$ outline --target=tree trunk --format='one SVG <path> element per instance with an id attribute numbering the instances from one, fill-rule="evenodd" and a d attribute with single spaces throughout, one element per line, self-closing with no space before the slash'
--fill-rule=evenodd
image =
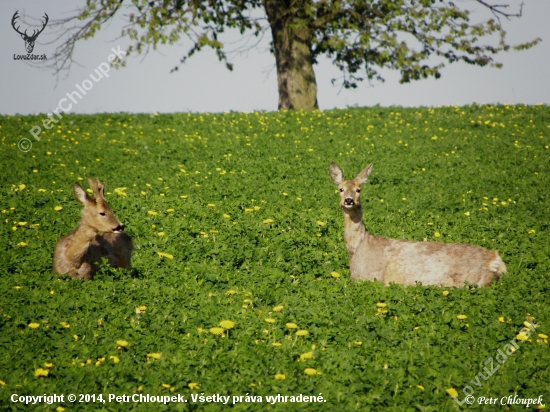
<path id="1" fill-rule="evenodd" d="M 292 4 L 294 0 L 263 0 L 264 5 L 272 32 L 274 53 L 276 60 L 279 96 L 279 103 L 278 108 L 283 110 L 296 109 L 310 110 L 318 109 L 317 96 L 317 89 L 310 48 L 312 32 L 297 15 L 300 11 L 298 6 Z"/>

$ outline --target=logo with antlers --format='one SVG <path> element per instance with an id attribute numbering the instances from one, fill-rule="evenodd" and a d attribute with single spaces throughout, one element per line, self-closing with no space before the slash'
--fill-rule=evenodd
<path id="1" fill-rule="evenodd" d="M 16 11 L 12 18 L 12 26 L 17 33 L 21 35 L 25 42 L 25 46 L 28 54 L 32 53 L 35 45 L 35 42 L 39 34 L 43 31 L 47 24 L 49 20 L 48 14 L 44 13 L 45 22 L 43 23 L 43 27 L 39 30 L 33 30 L 33 34 L 29 36 L 26 29 L 23 33 L 19 29 L 20 25 L 16 27 L 16 21 L 18 17 L 18 11 Z"/>

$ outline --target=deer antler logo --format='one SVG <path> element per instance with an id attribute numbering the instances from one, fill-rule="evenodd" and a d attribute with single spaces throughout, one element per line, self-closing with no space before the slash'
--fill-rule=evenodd
<path id="1" fill-rule="evenodd" d="M 12 18 L 12 26 L 17 33 L 19 33 L 24 40 L 27 53 L 32 53 L 34 48 L 35 42 L 39 34 L 43 31 L 47 24 L 49 20 L 48 14 L 44 13 L 45 23 L 44 21 L 42 29 L 38 30 L 33 30 L 33 33 L 30 37 L 27 33 L 27 29 L 23 32 L 19 31 L 19 26 L 15 27 L 16 21 L 18 17 L 18 11 L 16 11 Z"/>

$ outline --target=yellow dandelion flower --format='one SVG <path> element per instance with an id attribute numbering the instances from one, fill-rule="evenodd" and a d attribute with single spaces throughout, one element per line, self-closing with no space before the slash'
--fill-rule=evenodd
<path id="1" fill-rule="evenodd" d="M 237 292 L 233 290 L 228 290 L 224 293 L 229 296 L 230 296 L 235 294 Z"/>
<path id="2" fill-rule="evenodd" d="M 144 196 L 147 194 L 145 191 L 141 191 L 140 194 Z"/>
<path id="3" fill-rule="evenodd" d="M 79 336 L 75 334 L 74 336 L 73 334 L 73 338 L 77 341 L 79 340 Z"/>
<path id="4" fill-rule="evenodd" d="M 4 381 L 0 380 L 0 384 L 1 386 L 5 386 L 6 384 Z"/>
<path id="5" fill-rule="evenodd" d="M 219 323 L 219 324 L 222 328 L 226 329 L 230 329 L 234 327 L 235 323 L 233 321 L 229 320 L 224 320 Z"/>
<path id="6" fill-rule="evenodd" d="M 438 232 L 435 232 L 434 235 L 434 237 L 438 238 L 442 235 Z"/>
<path id="7" fill-rule="evenodd" d="M 18 225 L 21 226 L 26 226 L 28 222 L 18 222 Z"/>
<path id="8" fill-rule="evenodd" d="M 521 332 L 516 335 L 516 339 L 520 340 L 521 341 L 527 341 L 529 337 L 528 336 L 525 332 Z"/>
<path id="9" fill-rule="evenodd" d="M 139 305 L 141 306 L 138 306 L 137 310 L 140 310 L 138 311 L 143 312 L 147 310 L 147 306 L 143 305 Z"/>
<path id="10" fill-rule="evenodd" d="M 154 216 L 158 215 L 158 212 L 150 210 L 147 212 L 147 213 L 152 216 Z"/>
<path id="11" fill-rule="evenodd" d="M 28 246 L 27 245 L 27 243 L 25 242 L 21 242 L 17 244 L 17 246 L 22 247 Z"/>
<path id="12" fill-rule="evenodd" d="M 228 219 L 230 218 L 230 215 L 228 214 L 223 214 L 223 218 Z"/>
<path id="13" fill-rule="evenodd" d="M 538 336 L 539 338 L 544 339 L 548 339 L 548 335 L 541 333 L 539 333 Z"/>
<path id="14" fill-rule="evenodd" d="M 224 329 L 220 327 L 212 327 L 214 328 L 210 328 L 210 330 L 209 330 L 212 334 L 220 336 L 221 335 L 224 333 Z"/>
<path id="15" fill-rule="evenodd" d="M 337 272 L 333 271 L 332 273 L 331 271 L 331 276 L 336 279 L 340 278 L 342 276 Z"/>
<path id="16" fill-rule="evenodd" d="M 458 397 L 458 391 L 457 393 L 456 389 L 452 388 L 447 388 L 446 391 L 449 395 L 454 397 Z"/>
<path id="17" fill-rule="evenodd" d="M 281 312 L 284 308 L 284 306 L 280 305 L 276 306 L 273 309 L 274 312 Z"/>
<path id="18" fill-rule="evenodd" d="M 200 388 L 200 387 L 199 383 L 195 382 L 192 382 L 188 383 L 189 390 L 190 389 L 195 390 L 199 390 Z"/>
<path id="19" fill-rule="evenodd" d="M 354 341 L 354 344 L 358 346 L 361 346 L 363 342 L 361 341 Z"/>
<path id="20" fill-rule="evenodd" d="M 268 224 L 273 223 L 273 219 L 267 219 L 263 220 L 264 225 L 265 224 Z"/>
<path id="21" fill-rule="evenodd" d="M 24 190 L 26 187 L 26 185 L 24 184 L 20 184 L 18 187 L 20 191 Z"/>
<path id="22" fill-rule="evenodd" d="M 49 375 L 49 371 L 47 369 L 37 368 L 34 373 L 35 376 L 38 377 L 46 377 Z"/>
<path id="23" fill-rule="evenodd" d="M 447 290 L 445 290 L 442 292 L 443 296 L 448 296 L 450 292 Z"/>
<path id="24" fill-rule="evenodd" d="M 33 322 L 29 324 L 28 327 L 32 329 L 37 329 L 40 325 L 39 323 Z"/>
<path id="25" fill-rule="evenodd" d="M 300 360 L 302 361 L 306 361 L 307 359 L 311 359 L 313 356 L 313 352 L 307 352 L 300 355 Z"/>
<path id="26" fill-rule="evenodd" d="M 376 306 L 379 308 L 384 308 L 388 305 L 387 304 L 383 302 L 380 302 L 376 303 Z"/>
<path id="27" fill-rule="evenodd" d="M 165 234 L 165 232 L 159 232 L 156 234 L 160 237 L 163 237 Z"/>
<path id="28" fill-rule="evenodd" d="M 171 385 L 170 384 L 162 383 L 161 386 L 167 389 L 170 388 Z"/>
<path id="29" fill-rule="evenodd" d="M 168 213 L 173 213 L 175 210 L 176 209 L 170 208 L 165 211 Z"/>
<path id="30" fill-rule="evenodd" d="M 321 372 L 320 372 L 313 368 L 305 368 L 304 371 L 307 375 L 321 375 Z"/>
<path id="31" fill-rule="evenodd" d="M 525 322 L 524 320 L 523 325 L 526 327 L 530 329 L 533 329 L 537 327 L 538 326 L 533 323 L 526 321 Z"/>
<path id="32" fill-rule="evenodd" d="M 292 322 L 288 322 L 290 323 L 286 323 L 286 327 L 290 329 L 296 329 L 298 327 L 297 324 L 296 324 Z"/>
<path id="33" fill-rule="evenodd" d="M 297 196 L 296 200 L 301 201 L 302 201 L 302 198 L 298 197 Z"/>
<path id="34" fill-rule="evenodd" d="M 276 322 L 276 320 L 272 318 L 266 318 L 265 320 L 268 324 L 272 324 Z"/>
<path id="35" fill-rule="evenodd" d="M 326 223 L 322 221 L 319 220 L 316 222 L 318 226 L 323 227 L 327 224 Z"/>
<path id="36" fill-rule="evenodd" d="M 110 358 L 113 362 L 113 363 L 117 364 L 121 361 L 120 360 L 117 356 L 113 355 L 110 355 L 112 356 L 109 356 L 109 360 Z"/>
<path id="37" fill-rule="evenodd" d="M 159 360 L 161 357 L 161 353 L 150 353 L 146 355 L 148 357 L 146 358 L 151 358 L 157 360 Z"/>
<path id="38" fill-rule="evenodd" d="M 273 341 L 272 346 L 277 347 L 283 346 L 282 345 L 282 344 L 278 342 L 274 342 Z"/>
<path id="39" fill-rule="evenodd" d="M 500 323 L 504 323 L 505 322 L 505 318 L 502 316 L 501 315 L 498 319 L 498 320 Z"/>
<path id="40" fill-rule="evenodd" d="M 51 369 L 54 365 L 54 364 L 49 362 L 45 362 L 44 365 L 46 368 Z"/>
<path id="41" fill-rule="evenodd" d="M 467 316 L 462 314 L 460 314 L 456 316 L 458 318 L 456 319 L 463 320 L 467 319 Z"/>
<path id="42" fill-rule="evenodd" d="M 120 348 L 124 348 L 128 347 L 129 343 L 125 340 L 117 340 L 116 343 L 119 349 Z"/>
<path id="43" fill-rule="evenodd" d="M 279 374 L 275 374 L 275 379 L 278 380 L 286 380 L 286 376 L 283 374 L 277 373 Z"/>
<path id="44" fill-rule="evenodd" d="M 306 330 L 298 330 L 297 332 L 296 330 L 296 335 L 299 336 L 306 336 L 310 333 Z"/>
<path id="45" fill-rule="evenodd" d="M 253 210 L 254 209 L 256 211 L 260 210 L 260 207 L 258 206 L 254 206 Z"/>
<path id="46" fill-rule="evenodd" d="M 425 390 L 425 387 L 422 385 L 418 384 L 417 387 L 419 389 L 423 391 Z"/>
<path id="47" fill-rule="evenodd" d="M 70 328 L 70 324 L 64 321 L 60 322 L 60 325 L 64 327 L 65 328 Z"/>
<path id="48" fill-rule="evenodd" d="M 163 252 L 157 252 L 158 256 L 160 257 L 164 257 L 169 259 L 172 260 L 174 259 L 174 256 L 171 254 L 170 254 Z"/>
<path id="49" fill-rule="evenodd" d="M 60 211 L 64 208 L 61 206 L 55 206 L 54 209 L 56 211 Z"/>
<path id="50" fill-rule="evenodd" d="M 112 191 L 115 193 L 120 196 L 125 196 L 126 198 L 127 194 L 124 191 L 128 188 L 124 187 L 121 187 L 123 188 L 116 188 Z"/>
<path id="51" fill-rule="evenodd" d="M 254 210 L 250 208 L 245 208 L 244 211 L 247 212 L 251 212 Z"/>

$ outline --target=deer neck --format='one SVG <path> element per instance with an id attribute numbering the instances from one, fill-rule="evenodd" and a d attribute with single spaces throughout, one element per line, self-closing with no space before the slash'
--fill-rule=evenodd
<path id="1" fill-rule="evenodd" d="M 66 255 L 73 261 L 82 261 L 83 258 L 91 242 L 98 233 L 95 229 L 84 223 L 82 221 L 78 228 L 72 233 L 70 242 L 69 242 Z"/>
<path id="2" fill-rule="evenodd" d="M 345 222 L 344 229 L 344 237 L 346 248 L 350 258 L 354 255 L 363 240 L 368 234 L 362 219 L 362 210 L 360 206 L 351 210 L 343 208 L 344 218 Z"/>

